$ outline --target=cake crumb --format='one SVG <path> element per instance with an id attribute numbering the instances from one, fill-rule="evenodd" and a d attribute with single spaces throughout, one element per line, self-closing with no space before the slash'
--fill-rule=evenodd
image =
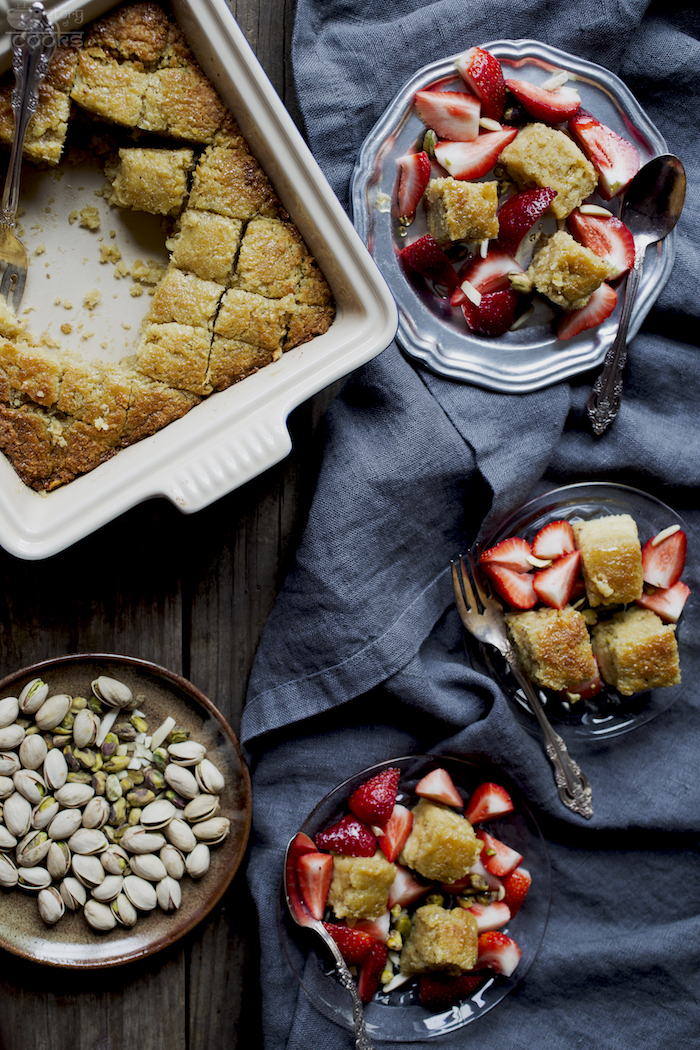
<path id="1" fill-rule="evenodd" d="M 100 222 L 100 217 L 98 209 L 92 205 L 88 205 L 80 211 L 79 215 L 80 219 L 80 226 L 92 230 L 99 228 Z"/>
<path id="2" fill-rule="evenodd" d="M 64 309 L 69 310 L 73 309 L 73 305 L 71 301 L 65 300 L 63 303 Z"/>
<path id="3" fill-rule="evenodd" d="M 54 300 L 54 305 L 59 306 L 62 304 L 62 301 L 60 297 L 56 297 Z"/>
<path id="4" fill-rule="evenodd" d="M 129 269 L 122 258 L 116 263 L 114 271 L 114 275 L 117 279 L 128 276 Z"/>
<path id="5" fill-rule="evenodd" d="M 78 220 L 79 214 L 77 210 L 74 210 L 69 213 L 68 219 L 70 224 L 72 225 Z"/>
<path id="6" fill-rule="evenodd" d="M 73 329 L 71 323 L 64 322 L 61 326 L 61 331 L 66 335 L 71 334 Z"/>
<path id="7" fill-rule="evenodd" d="M 134 280 L 149 285 L 157 285 L 163 278 L 166 271 L 166 267 L 149 258 L 145 263 L 139 259 L 135 260 L 131 272 Z"/>
<path id="8" fill-rule="evenodd" d="M 127 331 L 131 329 L 131 324 L 125 321 L 122 322 L 122 327 Z"/>
<path id="9" fill-rule="evenodd" d="M 106 245 L 102 244 L 100 248 L 101 257 L 100 258 L 100 264 L 106 264 L 107 262 L 118 263 L 122 256 L 119 248 L 115 245 Z"/>
<path id="10" fill-rule="evenodd" d="M 37 256 L 44 254 L 46 251 L 46 246 L 43 244 L 41 244 L 36 247 L 34 254 Z"/>
<path id="11" fill-rule="evenodd" d="M 98 289 L 93 289 L 86 294 L 83 301 L 84 306 L 89 310 L 93 310 L 100 298 L 100 293 Z"/>
<path id="12" fill-rule="evenodd" d="M 142 285 L 138 284 L 132 284 L 130 288 L 130 293 L 132 297 L 138 297 L 142 295 L 144 290 Z"/>

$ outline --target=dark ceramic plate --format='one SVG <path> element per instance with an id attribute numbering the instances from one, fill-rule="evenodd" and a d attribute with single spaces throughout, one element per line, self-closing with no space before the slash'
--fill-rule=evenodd
<path id="1" fill-rule="evenodd" d="M 105 654 L 80 654 L 44 661 L 6 677 L 0 683 L 0 696 L 17 695 L 30 679 L 41 676 L 55 692 L 89 696 L 92 680 L 104 674 L 125 682 L 135 695 L 143 695 L 139 705 L 153 730 L 169 715 L 190 731 L 191 737 L 207 746 L 207 754 L 224 775 L 227 783 L 221 797 L 221 813 L 232 821 L 230 833 L 221 845 L 212 848 L 210 871 L 198 882 L 186 876 L 182 881 L 182 905 L 176 912 L 166 914 L 158 908 L 143 916 L 132 929 L 120 926 L 104 934 L 91 930 L 81 913 L 67 913 L 55 926 L 46 926 L 38 915 L 36 896 L 17 889 L 2 891 L 3 921 L 0 930 L 0 947 L 29 960 L 55 966 L 79 968 L 109 967 L 140 959 L 174 943 L 199 923 L 222 897 L 241 863 L 249 834 L 251 818 L 251 792 L 249 775 L 233 730 L 208 698 L 187 680 L 152 663 L 134 658 Z"/>

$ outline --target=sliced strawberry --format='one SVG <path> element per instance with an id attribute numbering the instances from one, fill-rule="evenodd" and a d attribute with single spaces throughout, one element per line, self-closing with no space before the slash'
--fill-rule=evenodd
<path id="1" fill-rule="evenodd" d="M 441 138 L 459 142 L 475 141 L 479 133 L 479 121 L 481 113 L 480 101 L 472 95 L 462 92 L 422 90 L 415 94 L 415 106 L 421 120 Z"/>
<path id="2" fill-rule="evenodd" d="M 512 918 L 516 915 L 522 904 L 530 887 L 532 880 L 529 872 L 525 868 L 519 867 L 513 872 L 504 878 L 503 883 L 505 894 L 502 901 L 508 906 Z"/>
<path id="3" fill-rule="evenodd" d="M 353 929 L 369 934 L 372 938 L 385 944 L 390 931 L 391 917 L 388 907 L 381 916 L 375 919 L 361 919 L 356 921 Z"/>
<path id="4" fill-rule="evenodd" d="M 664 622 L 675 623 L 679 619 L 686 601 L 690 594 L 690 589 L 683 581 L 677 581 L 672 587 L 664 589 L 657 589 L 651 592 L 643 592 L 642 596 L 637 600 L 637 604 L 656 613 Z"/>
<path id="5" fill-rule="evenodd" d="M 499 565 L 517 572 L 527 572 L 532 569 L 532 565 L 527 558 L 533 553 L 530 544 L 519 536 L 509 537 L 483 552 L 479 560 L 481 565 L 485 567 L 489 565 Z"/>
<path id="6" fill-rule="evenodd" d="M 603 199 L 609 200 L 625 189 L 639 169 L 639 155 L 634 145 L 584 111 L 579 111 L 569 122 L 569 130 L 595 167 L 599 174 L 598 192 Z"/>
<path id="7" fill-rule="evenodd" d="M 475 916 L 477 923 L 477 932 L 481 933 L 499 929 L 508 923 L 511 917 L 511 911 L 507 904 L 503 901 L 497 901 L 487 905 L 483 905 L 476 902 L 472 903 L 468 909 Z"/>
<path id="8" fill-rule="evenodd" d="M 484 983 L 485 975 L 481 974 L 462 974 L 458 976 L 452 976 L 443 972 L 436 971 L 432 973 L 424 973 L 420 975 L 419 988 L 419 999 L 422 1005 L 429 1009 L 445 1009 L 467 997 Z"/>
<path id="9" fill-rule="evenodd" d="M 491 782 L 485 782 L 477 787 L 472 794 L 465 812 L 466 819 L 472 824 L 490 820 L 508 813 L 512 812 L 514 808 L 512 800 L 507 791 L 501 785 Z"/>
<path id="10" fill-rule="evenodd" d="M 306 834 L 299 832 L 290 844 L 287 851 L 285 871 L 285 883 L 290 902 L 298 921 L 304 926 L 312 920 L 304 903 L 298 881 L 297 868 L 299 859 L 305 854 L 318 852 L 316 845 Z"/>
<path id="11" fill-rule="evenodd" d="M 488 564 L 484 568 L 495 589 L 502 598 L 512 607 L 525 610 L 533 608 L 538 599 L 533 587 L 533 574 L 516 572 L 504 566 L 496 564 Z"/>
<path id="12" fill-rule="evenodd" d="M 617 293 L 609 284 L 603 283 L 593 292 L 589 301 L 586 305 L 565 315 L 558 324 L 557 337 L 561 340 L 568 340 L 583 331 L 596 326 L 612 314 L 617 302 Z"/>
<path id="13" fill-rule="evenodd" d="M 570 214 L 568 220 L 572 233 L 577 240 L 611 265 L 613 269 L 609 279 L 619 276 L 634 266 L 635 254 L 634 238 L 628 227 L 619 219 L 613 216 L 606 217 L 591 215 L 584 215 L 577 209 Z"/>
<path id="14" fill-rule="evenodd" d="M 392 814 L 396 798 L 401 770 L 395 767 L 391 767 L 382 771 L 360 786 L 351 794 L 348 804 L 351 811 L 363 822 L 370 825 L 384 828 Z"/>
<path id="15" fill-rule="evenodd" d="M 553 560 L 565 554 L 571 553 L 576 549 L 573 530 L 569 522 L 565 520 L 556 520 L 545 525 L 536 535 L 532 544 L 532 552 L 535 557 L 545 560 Z"/>
<path id="16" fill-rule="evenodd" d="M 468 261 L 459 274 L 459 284 L 453 293 L 451 299 L 451 305 L 460 305 L 466 301 L 467 295 L 460 285 L 465 280 L 482 295 L 511 288 L 508 273 L 522 272 L 522 267 L 506 252 L 496 245 L 491 247 L 485 257 L 478 255 Z"/>
<path id="17" fill-rule="evenodd" d="M 597 662 L 596 660 L 596 669 L 595 673 L 592 677 L 581 682 L 574 686 L 570 689 L 561 691 L 563 699 L 569 699 L 573 696 L 579 699 L 589 699 L 601 692 L 603 684 Z"/>
<path id="18" fill-rule="evenodd" d="M 367 857 L 373 856 L 377 847 L 377 839 L 369 826 L 352 815 L 347 815 L 329 828 L 316 834 L 315 839 L 316 844 L 319 849 L 342 855 Z"/>
<path id="19" fill-rule="evenodd" d="M 471 331 L 483 335 L 495 337 L 502 335 L 510 329 L 516 319 L 519 300 L 518 294 L 512 288 L 483 295 L 478 306 L 467 299 L 461 306 L 467 325 Z"/>
<path id="20" fill-rule="evenodd" d="M 481 102 L 481 115 L 501 122 L 505 108 L 506 92 L 505 82 L 501 66 L 498 60 L 488 52 L 478 47 L 473 47 L 458 58 L 455 65 L 468 86 Z"/>
<path id="21" fill-rule="evenodd" d="M 388 899 L 388 905 L 391 909 L 397 904 L 403 908 L 421 898 L 431 887 L 418 881 L 409 868 L 396 864 L 396 877 L 389 890 Z"/>
<path id="22" fill-rule="evenodd" d="M 486 869 L 480 857 L 472 866 L 470 870 L 470 874 L 479 875 L 487 883 L 489 891 L 494 891 L 500 894 L 502 882 L 498 877 Z"/>
<path id="23" fill-rule="evenodd" d="M 369 933 L 360 931 L 355 927 L 351 928 L 346 926 L 324 921 L 323 925 L 333 938 L 346 962 L 350 965 L 359 965 L 371 949 L 376 940 Z"/>
<path id="24" fill-rule="evenodd" d="M 373 941 L 372 945 L 360 964 L 360 971 L 358 976 L 357 987 L 360 998 L 364 1004 L 371 1000 L 378 989 L 382 974 L 386 966 L 387 954 L 387 947 L 377 941 Z"/>
<path id="25" fill-rule="evenodd" d="M 414 215 L 430 178 L 431 170 L 430 157 L 423 151 L 418 153 L 408 154 L 398 158 L 397 163 L 400 169 L 398 195 L 398 204 L 399 216 L 409 218 Z"/>
<path id="26" fill-rule="evenodd" d="M 312 916 L 316 919 L 322 919 L 331 883 L 333 871 L 333 858 L 330 854 L 310 851 L 300 856 L 297 861 L 297 876 L 300 891 L 305 904 Z"/>
<path id="27" fill-rule="evenodd" d="M 647 541 L 642 548 L 642 568 L 644 581 L 652 586 L 664 589 L 672 587 L 680 578 L 685 565 L 687 549 L 687 539 L 685 533 L 680 529 L 658 542 L 653 538 Z"/>
<path id="28" fill-rule="evenodd" d="M 410 834 L 413 822 L 413 815 L 410 810 L 400 804 L 396 804 L 384 830 L 384 834 L 379 841 L 379 845 L 387 860 L 394 862 L 398 857 Z"/>
<path id="29" fill-rule="evenodd" d="M 580 571 L 581 554 L 579 549 L 556 559 L 551 566 L 535 573 L 532 581 L 534 590 L 540 600 L 550 607 L 557 609 L 563 609 L 568 603 L 572 593 L 574 583 Z"/>
<path id="30" fill-rule="evenodd" d="M 501 878 L 515 870 L 519 865 L 523 858 L 518 852 L 479 827 L 474 834 L 484 843 L 481 854 L 481 858 L 486 870 Z"/>
<path id="31" fill-rule="evenodd" d="M 452 807 L 461 809 L 463 805 L 463 800 L 456 788 L 450 774 L 442 767 L 436 767 L 416 784 L 415 793 L 421 797 Z"/>
<path id="32" fill-rule="evenodd" d="M 517 966 L 522 954 L 521 950 L 513 939 L 498 931 L 494 931 L 480 934 L 478 940 L 478 956 L 476 966 L 489 968 L 507 977 L 511 976 Z"/>
<path id="33" fill-rule="evenodd" d="M 498 242 L 507 253 L 514 256 L 523 239 L 532 227 L 545 213 L 558 193 L 549 187 L 542 187 L 525 190 L 508 199 L 501 207 L 498 213 L 499 228 Z"/>
<path id="34" fill-rule="evenodd" d="M 404 247 L 401 252 L 401 260 L 413 270 L 435 282 L 446 287 L 449 295 L 457 285 L 458 279 L 457 274 L 447 255 L 430 234 L 424 236 Z"/>
<path id="35" fill-rule="evenodd" d="M 580 98 L 575 88 L 564 86 L 550 90 L 519 79 L 506 79 L 506 86 L 527 111 L 532 116 L 538 120 L 550 123 L 558 123 L 570 119 L 580 109 Z"/>
<path id="36" fill-rule="evenodd" d="M 505 126 L 500 132 L 483 132 L 472 142 L 442 141 L 435 146 L 435 156 L 439 164 L 456 179 L 465 180 L 473 180 L 487 174 L 495 164 L 500 154 L 515 137 L 518 129 Z"/>

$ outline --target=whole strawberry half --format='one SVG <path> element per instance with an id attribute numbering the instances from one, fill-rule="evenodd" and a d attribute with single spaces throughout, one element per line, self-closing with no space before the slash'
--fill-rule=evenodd
<path id="1" fill-rule="evenodd" d="M 603 199 L 609 200 L 625 189 L 639 169 L 639 156 L 634 145 L 584 111 L 580 111 L 569 120 L 568 129 L 599 173 L 598 191 Z"/>
<path id="2" fill-rule="evenodd" d="M 666 623 L 676 623 L 681 615 L 686 602 L 690 594 L 690 589 L 684 582 L 679 580 L 673 586 L 663 589 L 654 589 L 648 592 L 644 591 L 641 597 L 636 600 L 636 604 L 655 613 Z"/>
<path id="3" fill-rule="evenodd" d="M 644 582 L 658 588 L 671 588 L 680 578 L 685 565 L 687 550 L 687 537 L 683 530 L 678 530 L 664 537 L 660 542 L 655 537 L 647 541 L 642 548 L 642 568 Z"/>
<path id="4" fill-rule="evenodd" d="M 422 90 L 416 93 L 414 103 L 421 120 L 441 138 L 457 142 L 465 142 L 475 140 L 479 133 L 480 104 L 477 98 L 464 92 Z"/>
<path id="5" fill-rule="evenodd" d="M 563 609 L 569 601 L 580 569 L 581 553 L 578 549 L 556 559 L 551 566 L 535 573 L 533 577 L 533 587 L 539 599 L 550 608 Z"/>
<path id="6" fill-rule="evenodd" d="M 299 887 L 304 903 L 313 917 L 318 920 L 322 919 L 332 879 L 333 869 L 333 859 L 330 854 L 317 851 L 313 852 L 309 851 L 298 857 L 297 864 L 297 875 Z"/>
<path id="7" fill-rule="evenodd" d="M 350 965 L 360 964 L 371 949 L 376 940 L 369 933 L 359 931 L 353 928 L 325 921 L 323 924 L 328 933 L 332 936 L 346 962 Z"/>
<path id="8" fill-rule="evenodd" d="M 511 915 L 510 907 L 503 901 L 496 901 L 487 905 L 483 905 L 476 902 L 472 903 L 468 910 L 475 916 L 477 924 L 477 932 L 481 933 L 499 929 L 504 926 L 510 921 Z"/>
<path id="9" fill-rule="evenodd" d="M 474 333 L 492 337 L 497 337 L 505 334 L 512 326 L 516 319 L 519 302 L 519 296 L 511 288 L 482 295 L 478 305 L 467 299 L 461 307 L 468 328 Z"/>
<path id="10" fill-rule="evenodd" d="M 506 96 L 506 86 L 500 62 L 487 51 L 479 47 L 472 47 L 457 59 L 455 64 L 464 81 L 481 102 L 481 115 L 500 122 L 503 118 Z"/>
<path id="11" fill-rule="evenodd" d="M 532 880 L 529 872 L 525 868 L 519 867 L 514 871 L 503 879 L 504 893 L 503 902 L 510 908 L 511 917 L 515 916 L 520 908 L 529 890 Z"/>
<path id="12" fill-rule="evenodd" d="M 403 908 L 424 896 L 431 887 L 418 881 L 411 870 L 397 863 L 395 879 L 389 890 L 388 899 L 388 905 L 391 909 L 397 904 Z"/>
<path id="13" fill-rule="evenodd" d="M 315 837 L 315 843 L 319 850 L 326 850 L 332 853 L 353 856 L 369 857 L 375 854 L 377 846 L 377 839 L 369 826 L 359 820 L 353 815 L 347 815 L 327 829 L 318 833 Z"/>
<path id="14" fill-rule="evenodd" d="M 549 559 L 553 560 L 565 554 L 573 552 L 575 548 L 575 540 L 573 530 L 569 522 L 563 519 L 550 522 L 538 531 L 532 543 L 532 553 L 539 559 L 545 560 Z"/>
<path id="15" fill-rule="evenodd" d="M 386 858 L 392 863 L 397 859 L 411 832 L 413 821 L 413 813 L 401 804 L 396 804 L 393 808 L 392 813 L 384 828 L 384 833 L 380 839 L 380 847 Z"/>
<path id="16" fill-rule="evenodd" d="M 465 817 L 471 824 L 480 823 L 512 812 L 514 808 L 512 800 L 505 788 L 495 782 L 485 782 L 477 787 L 472 794 L 465 812 Z"/>
<path id="17" fill-rule="evenodd" d="M 498 594 L 513 608 L 525 610 L 533 608 L 537 602 L 537 596 L 534 590 L 531 573 L 518 572 L 498 564 L 487 564 L 485 568 L 486 573 Z"/>
<path id="18" fill-rule="evenodd" d="M 403 155 L 397 161 L 399 168 L 398 206 L 399 217 L 410 218 L 414 215 L 430 179 L 431 169 L 430 159 L 425 150 L 417 153 Z"/>
<path id="19" fill-rule="evenodd" d="M 497 245 L 492 245 L 485 256 L 478 255 L 468 261 L 460 271 L 459 276 L 460 283 L 453 293 L 450 301 L 453 306 L 461 305 L 467 301 L 467 295 L 461 283 L 466 281 L 478 292 L 483 295 L 498 291 L 510 289 L 509 273 L 522 272 L 522 267 L 505 251 Z"/>
<path id="20" fill-rule="evenodd" d="M 415 792 L 418 796 L 452 807 L 462 809 L 463 801 L 448 771 L 442 767 L 437 767 L 420 779 L 416 785 Z"/>
<path id="21" fill-rule="evenodd" d="M 517 966 L 522 954 L 521 950 L 515 941 L 511 938 L 499 931 L 493 931 L 480 934 L 478 940 L 478 956 L 476 966 L 489 968 L 507 977 L 511 976 Z"/>
<path id="22" fill-rule="evenodd" d="M 481 854 L 481 859 L 486 869 L 500 879 L 509 874 L 518 867 L 523 858 L 518 852 L 479 827 L 475 833 L 477 838 L 484 842 Z"/>
<path id="23" fill-rule="evenodd" d="M 525 539 L 516 536 L 506 538 L 482 553 L 479 560 L 482 566 L 497 564 L 517 572 L 527 572 L 531 570 L 533 564 L 528 560 L 532 553 L 531 546 Z"/>
<path id="24" fill-rule="evenodd" d="M 351 811 L 363 822 L 370 825 L 384 828 L 391 816 L 395 804 L 400 774 L 400 769 L 392 767 L 382 771 L 360 786 L 351 794 L 348 804 Z"/>
<path id="25" fill-rule="evenodd" d="M 435 157 L 438 162 L 450 175 L 459 180 L 473 180 L 487 174 L 494 166 L 500 154 L 515 137 L 518 129 L 505 126 L 498 132 L 483 132 L 474 140 L 469 142 L 459 141 L 440 141 L 435 148 Z"/>
<path id="26" fill-rule="evenodd" d="M 523 239 L 533 226 L 545 213 L 558 193 L 549 187 L 538 187 L 518 193 L 504 202 L 498 213 L 499 226 L 498 241 L 504 251 L 514 257 Z"/>
<path id="27" fill-rule="evenodd" d="M 577 208 L 567 217 L 572 234 L 577 240 L 611 265 L 612 269 L 610 280 L 620 275 L 634 266 L 635 256 L 634 238 L 628 227 L 619 219 L 611 215 L 608 217 L 584 215 Z"/>
<path id="28" fill-rule="evenodd" d="M 597 326 L 614 312 L 617 301 L 617 293 L 610 285 L 603 283 L 592 294 L 587 304 L 583 307 L 567 314 L 560 320 L 557 330 L 557 338 L 564 341 L 570 339 L 584 331 Z"/>
<path id="29" fill-rule="evenodd" d="M 370 1002 L 379 987 L 381 976 L 386 966 L 387 956 L 387 947 L 374 940 L 372 945 L 360 964 L 360 971 L 358 976 L 357 987 L 360 998 L 363 1003 Z"/>
<path id="30" fill-rule="evenodd" d="M 530 114 L 538 120 L 549 123 L 558 123 L 568 120 L 576 114 L 580 107 L 580 98 L 577 91 L 573 88 L 564 86 L 551 90 L 541 87 L 520 79 L 506 79 L 506 87 Z"/>
<path id="31" fill-rule="evenodd" d="M 450 295 L 458 283 L 457 274 L 447 255 L 434 238 L 430 234 L 426 234 L 419 239 L 404 247 L 401 252 L 401 259 L 410 269 L 444 287 Z"/>

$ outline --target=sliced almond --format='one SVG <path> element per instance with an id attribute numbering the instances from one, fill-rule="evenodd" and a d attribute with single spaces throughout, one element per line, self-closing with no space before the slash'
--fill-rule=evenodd
<path id="1" fill-rule="evenodd" d="M 591 204 L 581 204 L 579 208 L 579 212 L 584 215 L 604 217 L 611 217 L 613 212 L 599 205 Z"/>
<path id="2" fill-rule="evenodd" d="M 679 531 L 680 531 L 680 526 L 678 523 L 659 532 L 652 540 L 652 547 L 655 547 L 662 543 L 665 539 Z"/>
<path id="3" fill-rule="evenodd" d="M 481 117 L 479 121 L 479 126 L 487 130 L 498 132 L 502 130 L 502 125 L 494 119 L 486 117 Z"/>
<path id="4" fill-rule="evenodd" d="M 544 90 L 554 91 L 560 87 L 569 80 L 570 74 L 564 70 L 559 70 L 551 76 L 541 85 Z"/>
<path id="5" fill-rule="evenodd" d="M 545 568 L 551 566 L 553 560 L 549 559 L 540 559 L 535 556 L 531 554 L 527 554 L 525 560 L 530 563 L 533 567 L 538 568 Z"/>
<path id="6" fill-rule="evenodd" d="M 477 307 L 479 307 L 481 303 L 482 297 L 481 293 L 467 280 L 464 280 L 461 285 L 461 289 L 469 300 L 471 302 Z"/>

